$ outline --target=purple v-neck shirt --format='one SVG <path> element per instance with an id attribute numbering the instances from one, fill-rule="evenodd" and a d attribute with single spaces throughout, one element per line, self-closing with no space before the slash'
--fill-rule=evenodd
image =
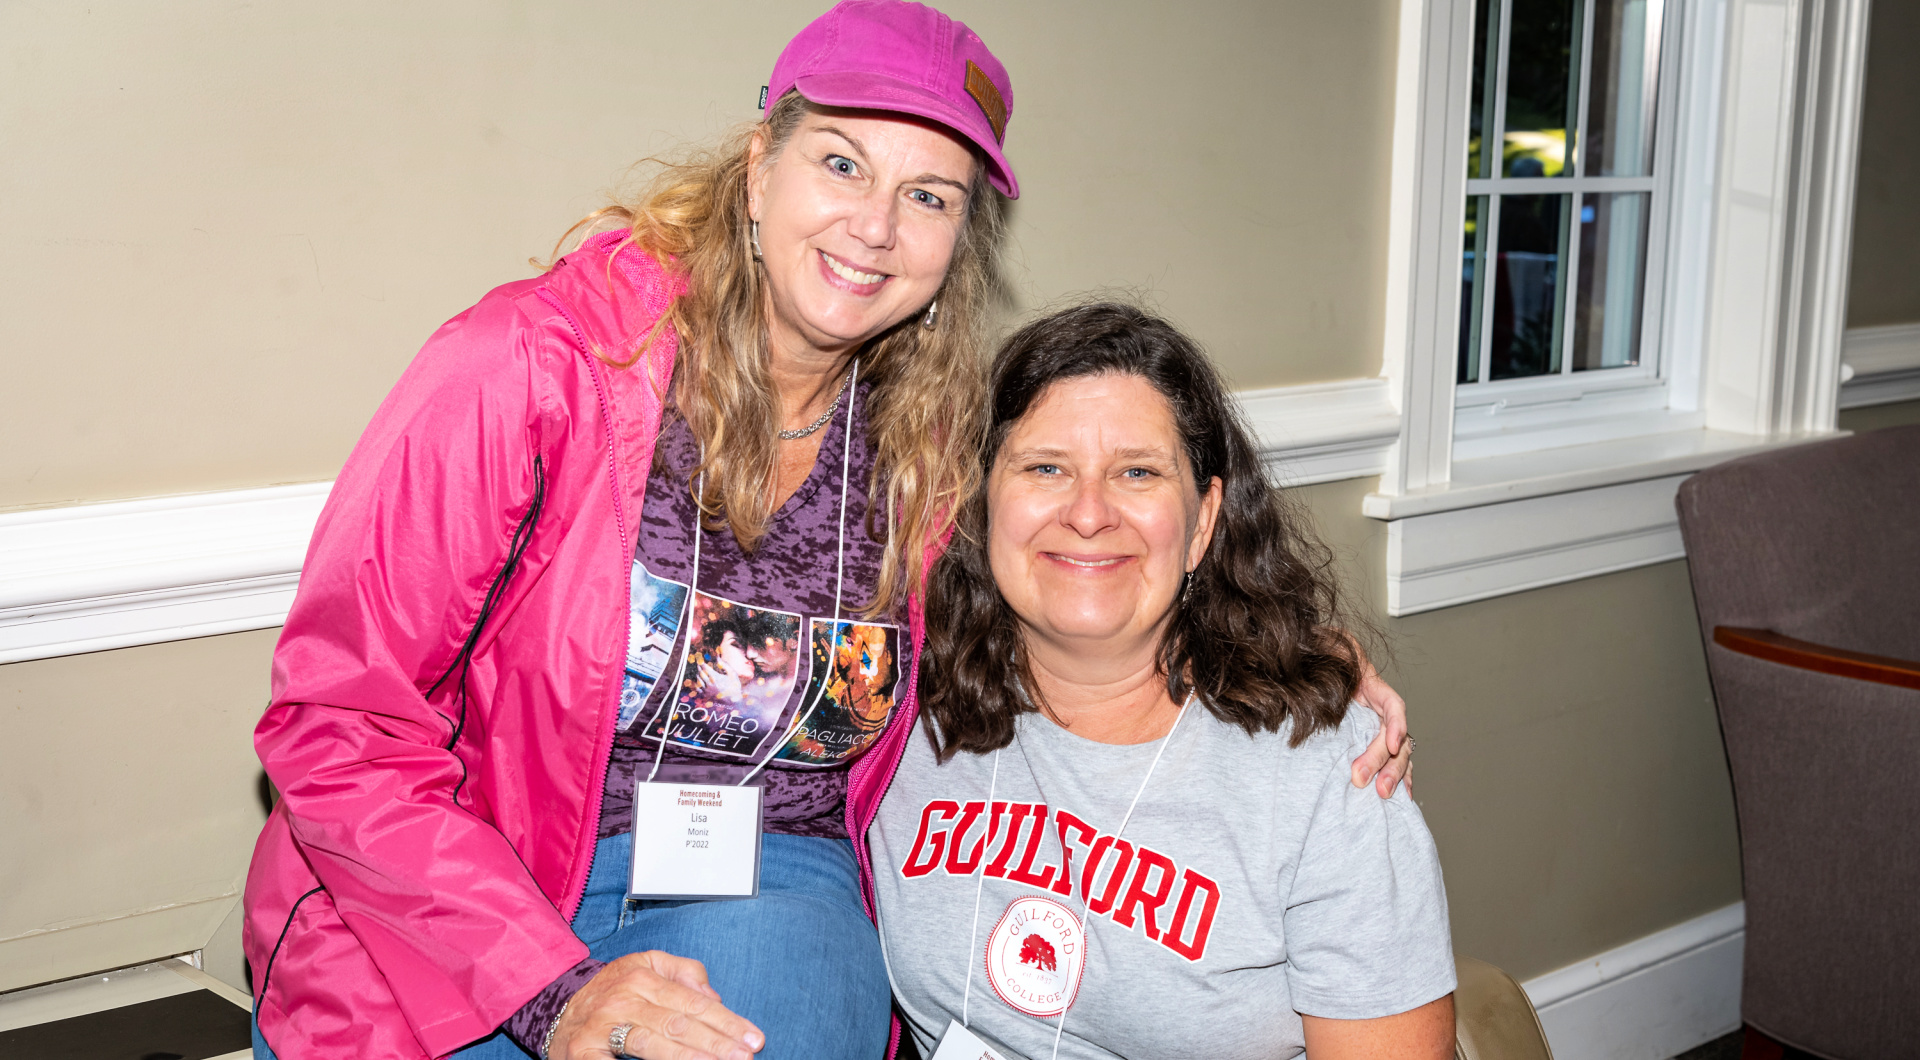
<path id="1" fill-rule="evenodd" d="M 849 764 L 879 735 L 899 696 L 901 624 L 855 619 L 874 591 L 884 546 L 869 533 L 867 489 L 874 459 L 866 428 L 867 385 L 858 386 L 824 428 L 818 459 L 807 478 L 770 521 L 766 537 L 748 554 L 726 529 L 701 531 L 692 621 L 685 605 L 694 570 L 696 508 L 687 481 L 699 451 L 686 423 L 674 417 L 664 429 L 645 492 L 633 571 L 633 630 L 599 830 L 601 838 L 630 832 L 634 784 L 646 778 L 670 715 L 663 768 L 707 766 L 706 781 L 735 782 L 764 759 L 766 832 L 844 839 L 844 804 Z M 834 621 L 836 580 L 842 580 L 838 625 Z"/>

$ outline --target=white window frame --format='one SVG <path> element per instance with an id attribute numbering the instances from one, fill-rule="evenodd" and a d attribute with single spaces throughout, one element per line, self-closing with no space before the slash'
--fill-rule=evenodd
<path id="1" fill-rule="evenodd" d="M 1455 386 L 1474 0 L 1405 0 L 1402 6 L 1393 162 L 1384 375 L 1402 422 L 1378 489 L 1364 503 L 1365 514 L 1388 521 L 1388 612 L 1409 614 L 1681 557 L 1671 497 L 1686 474 L 1738 454 L 1835 433 L 1868 0 L 1670 0 L 1665 25 L 1680 56 L 1662 76 L 1662 143 L 1669 190 L 1658 334 L 1664 407 L 1625 408 L 1575 424 L 1566 407 L 1527 410 L 1511 402 L 1513 427 L 1550 426 L 1507 445 L 1455 444 L 1462 403 Z"/>
<path id="2" fill-rule="evenodd" d="M 1639 296 L 1643 302 L 1638 365 L 1576 372 L 1564 369 L 1572 354 L 1572 327 L 1569 323 L 1561 355 L 1563 370 L 1556 374 L 1457 385 L 1453 424 L 1455 459 L 1469 459 L 1703 426 L 1694 394 L 1684 395 L 1676 405 L 1670 393 L 1676 358 L 1667 351 L 1661 324 L 1667 293 L 1669 247 L 1674 244 L 1671 203 L 1674 196 L 1676 128 L 1685 76 L 1696 71 L 1683 50 L 1687 42 L 1676 14 L 1686 9 L 1685 0 L 1666 0 L 1660 33 L 1652 171 L 1645 177 L 1566 176 L 1529 178 L 1466 178 L 1462 195 L 1559 194 L 1641 191 L 1648 192 L 1646 267 Z M 1595 3 L 1584 3 L 1579 112 L 1583 123 L 1590 120 L 1588 101 Z M 1561 297 L 1578 284 L 1580 225 L 1573 219 Z M 1498 113 L 1503 116 L 1507 47 L 1499 48 L 1499 68 L 1489 71 Z M 1503 9 L 1493 25 L 1506 27 L 1514 0 L 1488 0 Z M 1493 311 L 1490 294 L 1481 311 L 1490 318 Z M 1498 237 L 1497 220 L 1489 233 L 1489 247 Z M 1576 134 L 1582 144 L 1590 131 L 1582 127 Z"/>

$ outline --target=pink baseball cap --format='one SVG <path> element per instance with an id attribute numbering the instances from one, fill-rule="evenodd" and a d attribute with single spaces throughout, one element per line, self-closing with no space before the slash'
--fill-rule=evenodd
<path id="1" fill-rule="evenodd" d="M 819 105 L 900 112 L 939 122 L 972 142 L 986 155 L 988 181 L 1009 198 L 1018 198 L 1018 183 L 1001 147 L 1014 102 L 1006 69 L 967 26 L 926 5 L 902 0 L 843 0 L 792 38 L 777 59 L 761 105 L 764 109 L 792 88 Z"/>

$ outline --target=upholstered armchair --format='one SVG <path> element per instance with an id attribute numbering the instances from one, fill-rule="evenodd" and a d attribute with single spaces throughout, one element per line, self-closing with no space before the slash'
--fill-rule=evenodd
<path id="1" fill-rule="evenodd" d="M 1788 1046 L 1835 1058 L 1920 1058 L 1920 822 L 1920 427 L 1907 427 L 1767 452 L 1700 472 L 1680 488 L 1677 505 L 1736 800 L 1747 916 L 1742 1014 L 1747 1025 Z"/>

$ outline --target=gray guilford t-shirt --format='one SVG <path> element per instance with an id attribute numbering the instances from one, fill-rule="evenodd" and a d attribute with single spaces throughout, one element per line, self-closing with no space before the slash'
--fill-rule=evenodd
<path id="1" fill-rule="evenodd" d="M 1059 1057 L 1293 1057 L 1304 1051 L 1301 1013 L 1348 1020 L 1406 1012 L 1451 992 L 1455 984 L 1446 901 L 1433 840 L 1404 786 L 1388 801 L 1350 783 L 1349 767 L 1379 729 L 1365 708 L 1350 709 L 1343 724 L 1289 748 L 1286 732 L 1250 736 L 1195 704 L 1175 729 L 1122 835 L 1115 835 L 1158 745 L 1105 745 L 1072 734 L 1037 714 L 1022 715 L 1012 744 L 997 756 L 962 753 L 938 766 L 922 732 L 916 732 L 869 833 L 875 862 L 881 938 L 895 995 L 923 1056 L 931 1054 L 950 1017 L 1014 1054 L 1036 1060 L 1051 1058 L 1059 1012 L 1068 1005 Z"/>

